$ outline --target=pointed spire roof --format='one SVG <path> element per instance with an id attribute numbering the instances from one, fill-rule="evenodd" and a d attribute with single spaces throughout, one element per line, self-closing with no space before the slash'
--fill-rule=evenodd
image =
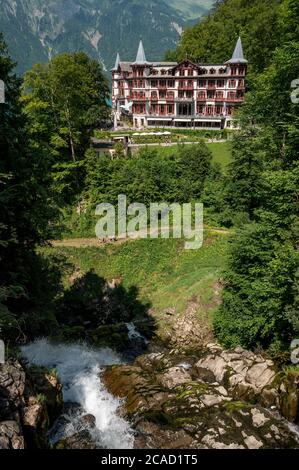
<path id="1" fill-rule="evenodd" d="M 117 54 L 114 68 L 111 70 L 118 70 L 120 63 L 120 56 L 118 52 Z"/>
<path id="2" fill-rule="evenodd" d="M 232 64 L 236 64 L 238 63 L 243 64 L 247 64 L 248 62 L 244 57 L 243 49 L 242 44 L 241 37 L 239 37 L 237 42 L 235 48 L 232 58 L 228 61 L 225 63 Z"/>
<path id="3" fill-rule="evenodd" d="M 143 45 L 142 40 L 140 40 L 139 45 L 139 46 L 135 62 L 134 61 L 134 65 L 140 65 L 149 64 L 147 63 L 145 53 Z"/>

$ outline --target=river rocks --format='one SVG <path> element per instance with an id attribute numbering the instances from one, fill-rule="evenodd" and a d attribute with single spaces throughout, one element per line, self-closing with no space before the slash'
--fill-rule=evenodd
<path id="1" fill-rule="evenodd" d="M 158 375 L 156 379 L 159 384 L 166 388 L 171 388 L 184 383 L 191 381 L 191 377 L 189 373 L 184 369 L 181 367 L 171 367 L 163 374 Z"/>
<path id="2" fill-rule="evenodd" d="M 0 449 L 24 449 L 24 438 L 22 434 L 22 430 L 18 422 L 13 420 L 3 421 L 0 424 Z"/>
<path id="3" fill-rule="evenodd" d="M 52 377 L 50 373 L 45 373 L 45 371 L 39 371 L 39 380 L 34 384 L 30 376 L 18 361 L 9 361 L 0 367 L 0 449 L 17 449 L 46 447 L 46 434 L 49 424 L 49 410 L 47 406 L 47 400 L 52 401 L 54 407 L 54 394 L 50 389 L 48 383 L 52 381 L 52 386 L 56 392 L 56 400 L 59 401 L 60 387 L 57 379 Z M 40 394 L 41 389 L 45 394 Z"/>
<path id="4" fill-rule="evenodd" d="M 78 403 L 66 402 L 63 407 L 62 412 L 55 422 L 49 433 L 49 440 L 52 446 L 56 449 L 95 449 L 96 447 L 95 439 L 96 431 L 96 417 L 90 414 L 85 414 L 83 408 Z"/>
<path id="5" fill-rule="evenodd" d="M 213 374 L 215 381 L 225 386 L 234 398 L 252 401 L 257 400 L 269 407 L 278 405 L 279 399 L 279 392 L 273 387 L 274 380 L 277 374 L 272 361 L 266 359 L 259 355 L 256 355 L 239 347 L 228 351 L 223 351 L 213 345 L 207 345 L 207 350 L 202 357 L 194 366 L 195 371 L 198 371 L 199 376 L 203 374 L 203 369 Z"/>
<path id="6" fill-rule="evenodd" d="M 90 449 L 94 449 L 98 448 L 95 443 L 89 431 L 85 430 L 83 430 L 58 442 L 55 446 L 55 449 L 84 449 L 82 450 Z"/>
<path id="7" fill-rule="evenodd" d="M 139 357 L 133 366 L 115 366 L 107 368 L 103 375 L 103 379 L 109 391 L 115 395 L 126 399 L 123 412 L 132 421 L 136 433 L 135 448 L 164 448 L 177 449 L 184 448 L 207 449 L 211 448 L 224 449 L 297 448 L 299 443 L 284 421 L 261 405 L 265 400 L 264 391 L 268 391 L 267 400 L 279 404 L 279 384 L 275 382 L 277 376 L 273 363 L 259 355 L 254 354 L 239 348 L 227 351 L 222 350 L 218 345 L 210 345 L 204 350 L 188 354 L 174 350 L 164 354 L 155 353 Z"/>

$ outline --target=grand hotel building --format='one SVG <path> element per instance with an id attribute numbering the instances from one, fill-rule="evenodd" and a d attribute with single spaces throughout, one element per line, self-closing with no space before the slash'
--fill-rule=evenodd
<path id="1" fill-rule="evenodd" d="M 129 115 L 133 120 L 134 128 L 153 127 L 184 127 L 210 129 L 221 129 L 235 127 L 234 118 L 234 111 L 244 101 L 245 87 L 245 80 L 247 69 L 247 61 L 244 57 L 241 39 L 239 37 L 232 58 L 223 64 L 196 64 L 187 59 L 179 63 L 171 62 L 147 62 L 142 42 L 140 42 L 135 62 L 122 62 L 118 53 L 115 66 L 112 70 L 112 98 L 115 124 L 116 128 L 124 115 Z"/>

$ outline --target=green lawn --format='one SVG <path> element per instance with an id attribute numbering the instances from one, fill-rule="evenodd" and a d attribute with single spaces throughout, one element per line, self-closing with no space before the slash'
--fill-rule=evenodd
<path id="1" fill-rule="evenodd" d="M 212 143 L 208 144 L 208 148 L 212 151 L 213 156 L 213 160 L 215 163 L 219 163 L 221 164 L 223 169 L 225 169 L 230 162 L 231 160 L 231 142 L 223 142 L 221 143 Z"/>
<path id="2" fill-rule="evenodd" d="M 231 160 L 231 142 L 227 141 L 228 142 L 221 142 L 209 143 L 207 144 L 213 155 L 213 162 L 220 163 L 224 171 Z M 177 147 L 175 144 L 174 146 L 164 147 L 158 146 L 153 148 L 157 148 L 161 154 L 166 155 L 170 155 L 176 151 Z"/>

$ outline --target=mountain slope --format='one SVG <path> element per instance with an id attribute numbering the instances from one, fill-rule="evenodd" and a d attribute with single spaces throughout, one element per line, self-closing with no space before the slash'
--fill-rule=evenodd
<path id="1" fill-rule="evenodd" d="M 208 13 L 208 12 L 214 4 L 215 0 L 165 0 L 169 5 L 179 11 L 187 19 L 198 19 L 202 16 Z"/>
<path id="2" fill-rule="evenodd" d="M 119 51 L 123 60 L 129 60 L 134 58 L 139 40 L 142 35 L 147 55 L 150 60 L 162 58 L 166 50 L 175 47 L 187 19 L 182 12 L 171 6 L 171 1 L 155 0 L 145 1 L 141 0 L 4 0 L 0 0 L 0 28 L 3 32 L 11 54 L 18 63 L 19 72 L 29 69 L 35 62 L 44 61 L 55 54 L 65 51 L 84 50 L 92 56 L 101 60 L 108 70 L 112 65 L 117 51 Z M 190 0 L 185 0 L 185 4 L 190 4 Z M 205 3 L 210 0 L 201 0 Z"/>

